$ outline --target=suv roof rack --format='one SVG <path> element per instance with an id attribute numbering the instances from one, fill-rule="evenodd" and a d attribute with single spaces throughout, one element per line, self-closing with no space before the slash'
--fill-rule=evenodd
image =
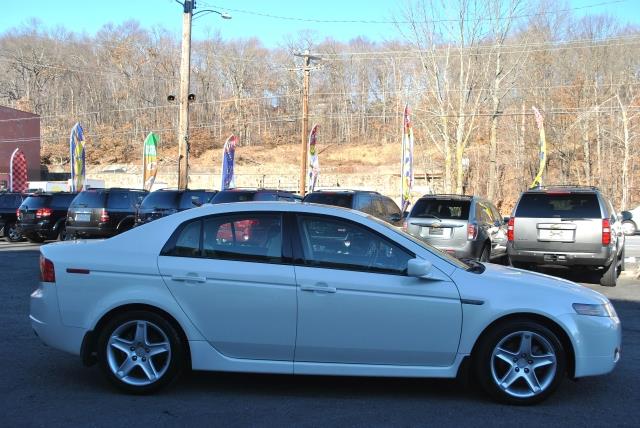
<path id="1" fill-rule="evenodd" d="M 366 193 L 381 194 L 377 191 L 371 190 L 360 190 L 337 187 L 335 188 L 327 188 L 317 189 L 312 192 L 308 192 L 308 193 L 323 192 L 335 192 L 354 193 L 359 192 Z"/>
<path id="2" fill-rule="evenodd" d="M 600 191 L 599 187 L 593 186 L 584 185 L 563 184 L 559 185 L 548 185 L 540 186 L 526 190 L 529 191 L 544 191 L 552 189 L 564 189 L 585 190 Z"/>
<path id="3" fill-rule="evenodd" d="M 459 194 L 450 194 L 442 193 L 440 194 L 426 194 L 422 196 L 421 197 L 421 198 L 430 197 L 450 197 L 467 198 L 471 198 L 475 197 L 473 195 Z"/>

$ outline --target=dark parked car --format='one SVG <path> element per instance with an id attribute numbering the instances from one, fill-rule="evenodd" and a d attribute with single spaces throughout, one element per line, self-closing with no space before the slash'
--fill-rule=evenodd
<path id="1" fill-rule="evenodd" d="M 68 208 L 71 202 L 78 193 L 64 192 L 58 192 L 54 193 L 46 192 L 29 195 L 21 204 L 18 211 L 18 229 L 21 234 L 31 242 L 44 242 L 45 240 L 58 239 L 62 240 L 66 239 L 66 231 L 65 222 Z"/>
<path id="2" fill-rule="evenodd" d="M 144 190 L 121 188 L 109 188 L 107 189 L 91 189 L 79 193 L 70 205 L 67 215 L 67 234 L 70 239 L 81 237 L 110 237 L 130 229 L 134 226 L 136 209 L 148 193 Z"/>
<path id="3" fill-rule="evenodd" d="M 415 202 L 406 220 L 406 232 L 430 244 L 459 258 L 469 258 L 487 262 L 494 259 L 506 258 L 507 232 L 507 227 L 498 210 L 493 203 L 479 196 L 461 195 L 435 194 L 437 195 L 425 195 Z"/>
<path id="4" fill-rule="evenodd" d="M 26 195 L 20 193 L 10 192 L 2 192 L 0 195 L 0 236 L 3 236 L 8 242 L 17 242 L 23 239 L 22 235 L 19 233 L 17 225 L 17 210 L 23 201 Z"/>
<path id="5" fill-rule="evenodd" d="M 380 219 L 396 226 L 402 226 L 402 214 L 400 209 L 392 199 L 377 192 L 372 191 L 346 190 L 338 189 L 340 190 L 321 190 L 310 193 L 304 197 L 303 202 L 315 203 L 349 208 L 364 212 L 372 216 Z"/>
<path id="6" fill-rule="evenodd" d="M 150 193 L 144 198 L 137 211 L 136 216 L 136 225 L 140 225 L 177 212 L 200 206 L 205 203 L 208 203 L 217 192 L 212 190 L 192 189 L 183 190 L 171 189 L 161 189 Z"/>
<path id="7" fill-rule="evenodd" d="M 261 201 L 280 201 L 299 202 L 302 200 L 301 196 L 291 192 L 283 190 L 271 189 L 245 189 L 237 188 L 218 192 L 211 200 L 212 204 L 236 202 Z"/>

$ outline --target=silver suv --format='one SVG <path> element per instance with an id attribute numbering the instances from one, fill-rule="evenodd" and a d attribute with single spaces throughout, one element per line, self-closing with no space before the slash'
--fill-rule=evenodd
<path id="1" fill-rule="evenodd" d="M 469 258 L 487 261 L 506 257 L 506 226 L 497 208 L 489 201 L 478 196 L 437 194 L 435 195 L 425 195 L 415 202 L 403 226 L 406 232 L 438 248 L 459 258 Z"/>
<path id="2" fill-rule="evenodd" d="M 624 235 L 622 231 L 621 216 L 616 213 L 610 201 L 596 187 L 562 186 L 553 186 L 533 189 L 522 193 L 508 222 L 508 255 L 512 266 L 526 268 L 533 265 L 587 266 L 601 273 L 600 284 L 606 286 L 615 286 L 619 274 L 624 268 Z"/>

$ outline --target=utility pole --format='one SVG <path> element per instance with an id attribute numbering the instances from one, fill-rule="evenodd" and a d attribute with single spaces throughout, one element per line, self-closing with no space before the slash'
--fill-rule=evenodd
<path id="1" fill-rule="evenodd" d="M 178 188 L 181 190 L 188 188 L 189 151 L 190 153 L 189 132 L 189 102 L 195 99 L 195 95 L 189 93 L 190 85 L 191 36 L 192 20 L 194 15 L 198 15 L 196 19 L 203 16 L 202 14 L 215 13 L 219 15 L 224 19 L 232 19 L 228 13 L 210 9 L 205 9 L 195 13 L 193 11 L 196 7 L 196 0 L 185 0 L 182 2 L 177 0 L 175 1 L 183 6 L 183 26 L 181 52 L 180 79 L 179 110 L 178 139 Z"/>
<path id="2" fill-rule="evenodd" d="M 189 146 L 189 99 L 190 73 L 191 45 L 191 31 L 194 0 L 184 0 L 183 7 L 183 21 L 182 44 L 180 75 L 179 114 L 178 137 L 178 188 L 181 190 L 188 188 L 188 168 Z"/>
<path id="3" fill-rule="evenodd" d="M 308 109 L 309 87 L 310 66 L 312 60 L 321 60 L 322 58 L 318 56 L 311 55 L 308 49 L 302 54 L 293 54 L 296 56 L 304 58 L 303 73 L 302 115 L 301 146 L 300 174 L 299 185 L 299 194 L 304 197 L 306 190 L 306 183 L 308 156 Z"/>

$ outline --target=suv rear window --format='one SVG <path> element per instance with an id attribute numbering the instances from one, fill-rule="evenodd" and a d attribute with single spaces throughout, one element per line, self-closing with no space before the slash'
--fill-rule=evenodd
<path id="1" fill-rule="evenodd" d="M 141 205 L 141 209 L 173 209 L 177 208 L 177 198 L 178 192 L 166 191 L 155 191 L 148 194 L 144 199 Z"/>
<path id="2" fill-rule="evenodd" d="M 259 199 L 255 197 L 257 192 L 245 191 L 231 191 L 227 192 L 224 191 L 217 193 L 211 202 L 215 204 L 220 203 L 243 202 L 258 200 L 275 200 L 275 198 L 267 199 Z"/>
<path id="3" fill-rule="evenodd" d="M 600 208 L 596 194 L 583 193 L 561 194 L 535 193 L 525 193 L 522 196 L 516 210 L 515 216 L 519 217 L 542 218 L 559 218 L 566 217 L 589 218 L 601 218 L 601 213 Z"/>
<path id="4" fill-rule="evenodd" d="M 353 200 L 353 194 L 347 193 L 328 193 L 323 192 L 319 193 L 312 193 L 306 196 L 303 200 L 303 202 L 315 203 L 327 205 L 336 206 L 347 208 L 352 208 Z"/>
<path id="5" fill-rule="evenodd" d="M 410 214 L 410 217 L 444 219 L 468 220 L 470 208 L 470 200 L 461 200 L 439 199 L 425 198 L 427 199 L 419 199 L 415 204 Z"/>
<path id="6" fill-rule="evenodd" d="M 47 195 L 42 195 L 38 196 L 30 196 L 25 199 L 22 204 L 30 209 L 34 209 L 48 207 L 50 202 L 51 196 Z"/>
<path id="7" fill-rule="evenodd" d="M 104 207 L 105 196 L 105 192 L 89 191 L 83 191 L 77 195 L 74 199 L 71 204 L 71 208 L 100 208 Z"/>

